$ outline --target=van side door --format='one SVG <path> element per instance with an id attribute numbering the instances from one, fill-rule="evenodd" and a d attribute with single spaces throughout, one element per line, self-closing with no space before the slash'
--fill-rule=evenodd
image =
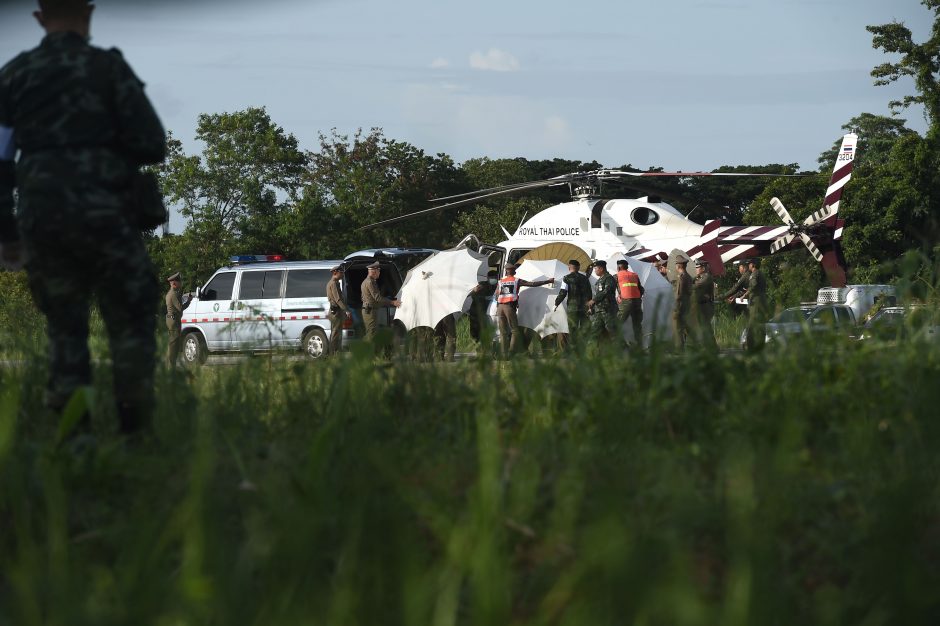
<path id="1" fill-rule="evenodd" d="M 284 270 L 242 270 L 235 305 L 233 331 L 233 341 L 236 348 L 247 348 L 270 349 L 284 344 L 284 334 L 280 319 L 281 289 Z"/>
<path id="2" fill-rule="evenodd" d="M 299 346 L 304 330 L 312 325 L 320 326 L 329 336 L 330 326 L 328 318 L 328 301 L 326 295 L 326 286 L 331 278 L 330 269 L 302 268 L 288 270 L 284 296 L 281 306 L 281 313 L 285 342 L 290 346 Z"/>
<path id="3" fill-rule="evenodd" d="M 193 319 L 193 323 L 203 333 L 210 351 L 229 349 L 232 339 L 231 334 L 234 302 L 233 296 L 237 275 L 235 271 L 217 272 L 205 287 L 201 289 L 199 298 L 188 307 L 182 316 L 186 319 Z"/>

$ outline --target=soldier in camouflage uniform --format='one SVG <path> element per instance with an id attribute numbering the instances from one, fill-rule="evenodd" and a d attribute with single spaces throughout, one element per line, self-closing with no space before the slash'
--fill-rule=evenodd
<path id="1" fill-rule="evenodd" d="M 760 259 L 753 258 L 748 261 L 750 273 L 746 295 L 748 299 L 748 322 L 746 338 L 746 345 L 749 350 L 757 350 L 763 347 L 765 342 L 765 333 L 764 324 L 767 318 L 767 298 L 766 294 L 767 288 L 766 279 L 760 269 Z"/>
<path id="2" fill-rule="evenodd" d="M 96 296 L 109 336 L 119 427 L 124 434 L 141 430 L 152 414 L 156 308 L 159 286 L 141 235 L 130 220 L 130 180 L 139 165 L 161 163 L 166 153 L 165 132 L 138 79 L 116 49 L 104 50 L 88 45 L 92 6 L 81 0 L 41 0 L 35 16 L 47 33 L 38 47 L 19 55 L 0 70 L 0 159 L 0 210 L 0 238 L 9 252 L 21 244 L 34 300 L 47 319 L 51 365 L 45 404 L 55 411 L 61 410 L 73 394 L 91 383 L 88 343 L 90 302 Z M 2 137 L 11 135 L 21 155 L 15 165 Z M 18 189 L 18 234 L 13 221 L 13 188 Z"/>
<path id="3" fill-rule="evenodd" d="M 616 298 L 617 285 L 613 276 L 607 272 L 606 261 L 596 260 L 594 264 L 597 281 L 594 286 L 594 294 L 592 299 L 587 302 L 588 309 L 592 311 L 591 325 L 593 339 L 598 340 L 605 334 L 609 339 L 618 339 L 619 325 L 616 318 L 617 307 Z"/>
<path id="4" fill-rule="evenodd" d="M 714 293 L 715 287 L 713 278 L 709 270 L 709 261 L 700 259 L 695 262 L 696 276 L 693 282 L 693 293 L 692 297 L 693 307 L 692 321 L 695 339 L 698 344 L 707 350 L 714 351 L 718 350 L 713 328 L 712 321 L 714 314 Z"/>
<path id="5" fill-rule="evenodd" d="M 568 262 L 569 273 L 563 277 L 563 285 L 555 301 L 556 308 L 563 302 L 567 300 L 566 309 L 569 331 L 567 341 L 569 348 L 578 348 L 581 330 L 586 330 L 588 322 L 587 315 L 587 304 L 591 298 L 591 286 L 588 277 L 580 271 L 580 261 L 573 259 Z"/>
<path id="6" fill-rule="evenodd" d="M 738 265 L 739 271 L 739 277 L 735 284 L 727 291 L 720 295 L 720 299 L 732 302 L 734 297 L 746 290 L 749 282 L 750 274 L 747 261 L 743 261 Z"/>

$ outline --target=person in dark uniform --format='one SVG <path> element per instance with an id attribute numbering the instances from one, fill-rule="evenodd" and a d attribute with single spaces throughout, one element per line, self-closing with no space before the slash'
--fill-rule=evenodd
<path id="1" fill-rule="evenodd" d="M 563 277 L 563 285 L 555 299 L 556 309 L 562 302 L 566 302 L 566 309 L 569 331 L 566 340 L 568 348 L 578 348 L 583 335 L 582 331 L 588 329 L 587 304 L 591 299 L 592 291 L 589 279 L 586 275 L 580 272 L 580 262 L 574 258 L 568 261 L 569 274 Z"/>
<path id="2" fill-rule="evenodd" d="M 732 309 L 737 313 L 741 312 L 739 308 L 734 303 L 734 298 L 743 293 L 747 288 L 750 275 L 748 268 L 748 262 L 745 260 L 736 264 L 738 265 L 739 277 L 735 284 L 730 289 L 719 296 L 720 300 L 725 300 L 732 305 Z"/>
<path id="3" fill-rule="evenodd" d="M 760 269 L 760 259 L 752 258 L 748 262 L 750 272 L 746 294 L 748 301 L 748 322 L 746 338 L 746 345 L 749 350 L 759 350 L 765 345 L 765 333 L 764 324 L 767 318 L 767 286 L 766 279 Z"/>
<path id="4" fill-rule="evenodd" d="M 692 321 L 696 342 L 705 349 L 711 351 L 717 351 L 718 347 L 714 334 L 712 323 L 714 315 L 714 293 L 715 287 L 713 278 L 709 270 L 709 262 L 703 258 L 695 261 L 696 276 L 693 282 L 693 293 L 692 297 L 693 307 Z"/>
<path id="5" fill-rule="evenodd" d="M 343 266 L 336 266 L 331 269 L 331 279 L 327 284 L 326 292 L 329 304 L 329 319 L 331 324 L 330 343 L 330 355 L 339 355 L 342 348 L 342 332 L 344 323 L 351 314 L 343 298 L 340 283 L 344 276 Z"/>
<path id="6" fill-rule="evenodd" d="M 83 394 L 92 381 L 88 345 L 90 302 L 96 297 L 107 329 L 113 364 L 114 392 L 120 432 L 129 434 L 142 431 L 151 419 L 153 405 L 153 376 L 156 353 L 154 303 L 158 301 L 159 285 L 139 231 L 131 222 L 130 184 L 139 166 L 160 163 L 166 155 L 166 134 L 137 77 L 116 49 L 106 50 L 88 45 L 93 6 L 82 0 L 40 0 L 35 17 L 46 33 L 39 46 L 14 58 L 0 70 L 0 236 L 6 257 L 25 255 L 31 293 L 47 321 L 50 368 L 45 404 L 58 414 L 74 394 Z M 18 192 L 16 223 L 13 216 L 13 188 Z M 14 166 L 13 153 L 18 148 L 20 155 Z"/>
<path id="7" fill-rule="evenodd" d="M 600 341 L 601 337 L 605 336 L 609 339 L 619 339 L 616 318 L 617 307 L 616 300 L 616 293 L 617 287 L 615 278 L 607 272 L 606 261 L 602 260 L 597 260 L 593 263 L 597 280 L 594 285 L 594 293 L 592 299 L 587 302 L 588 309 L 591 313 L 591 326 L 592 338 L 596 341 Z"/>
<path id="8" fill-rule="evenodd" d="M 166 324 L 168 331 L 168 341 L 166 357 L 166 364 L 168 368 L 175 367 L 179 356 L 181 344 L 181 319 L 183 308 L 180 292 L 181 282 L 181 274 L 177 272 L 167 278 L 170 287 L 165 296 L 166 312 Z"/>
<path id="9" fill-rule="evenodd" d="M 487 279 L 479 282 L 473 289 L 470 294 L 471 304 L 468 314 L 471 337 L 477 341 L 484 341 L 482 330 L 486 327 L 487 311 L 492 297 L 495 292 L 498 281 L 498 272 L 495 270 L 490 270 L 487 275 Z"/>
<path id="10" fill-rule="evenodd" d="M 686 270 L 688 259 L 678 259 L 676 263 L 676 278 L 673 284 L 675 301 L 673 315 L 673 329 L 675 346 L 678 352 L 684 350 L 689 337 L 690 325 L 689 319 L 691 311 L 691 303 L 693 284 L 692 280 Z"/>
<path id="11" fill-rule="evenodd" d="M 442 319 L 436 326 L 434 332 L 436 359 L 447 362 L 455 362 L 456 340 L 456 321 L 453 314 L 449 314 Z"/>

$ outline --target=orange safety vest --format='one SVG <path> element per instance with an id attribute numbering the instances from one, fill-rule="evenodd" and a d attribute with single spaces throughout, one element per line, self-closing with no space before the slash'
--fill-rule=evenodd
<path id="1" fill-rule="evenodd" d="M 497 292 L 497 303 L 502 304 L 513 303 L 518 301 L 518 285 L 519 279 L 514 276 L 506 276 L 500 280 Z"/>
<path id="2" fill-rule="evenodd" d="M 617 272 L 618 282 L 618 286 L 621 299 L 637 299 L 641 297 L 639 278 L 637 274 L 629 270 L 621 270 Z"/>

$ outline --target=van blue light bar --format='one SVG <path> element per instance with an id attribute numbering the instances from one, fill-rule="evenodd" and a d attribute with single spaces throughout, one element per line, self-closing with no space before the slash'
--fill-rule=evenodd
<path id="1" fill-rule="evenodd" d="M 283 261 L 284 259 L 283 255 L 235 255 L 230 257 L 230 262 L 234 264 L 260 263 L 263 262 L 276 262 Z"/>

